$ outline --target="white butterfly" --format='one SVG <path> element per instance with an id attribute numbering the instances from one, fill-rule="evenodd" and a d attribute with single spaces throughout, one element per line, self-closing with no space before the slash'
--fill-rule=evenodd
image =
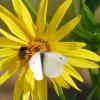
<path id="1" fill-rule="evenodd" d="M 38 80 L 42 80 L 43 78 L 43 72 L 47 77 L 51 78 L 55 78 L 61 75 L 61 73 L 62 75 L 64 71 L 63 67 L 67 62 L 68 61 L 67 57 L 64 56 L 58 53 L 44 52 L 46 53 L 44 53 L 40 51 L 40 52 L 35 53 L 30 59 L 28 63 L 29 63 L 29 66 L 34 75 L 35 79 Z"/>

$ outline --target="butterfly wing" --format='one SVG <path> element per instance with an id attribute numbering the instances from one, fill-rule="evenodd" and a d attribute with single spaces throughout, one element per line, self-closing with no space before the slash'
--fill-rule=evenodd
<path id="1" fill-rule="evenodd" d="M 46 52 L 44 55 L 43 69 L 44 72 L 47 77 L 51 78 L 55 78 L 59 76 L 64 73 L 64 71 L 63 67 L 67 62 L 67 58 L 64 56 L 58 53 L 54 53 Z"/>
<path id="2" fill-rule="evenodd" d="M 42 64 L 41 59 L 40 52 L 38 52 L 34 54 L 30 59 L 28 63 L 29 63 L 29 66 L 34 75 L 35 79 L 38 80 L 42 80 L 43 78 L 42 68 Z"/>

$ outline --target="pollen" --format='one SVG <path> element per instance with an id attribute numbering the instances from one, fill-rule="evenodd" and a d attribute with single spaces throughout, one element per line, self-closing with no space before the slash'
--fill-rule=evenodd
<path id="1" fill-rule="evenodd" d="M 29 57 L 33 55 L 35 53 L 39 51 L 44 51 L 42 52 L 50 51 L 50 48 L 49 43 L 41 39 L 37 39 L 33 41 L 30 41 L 28 44 L 28 46 L 26 52 L 27 56 Z"/>

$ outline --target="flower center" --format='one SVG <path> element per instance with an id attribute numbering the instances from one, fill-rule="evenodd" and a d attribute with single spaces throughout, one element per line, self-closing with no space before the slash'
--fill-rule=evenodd
<path id="1" fill-rule="evenodd" d="M 33 41 L 31 41 L 29 42 L 27 47 L 21 47 L 20 50 L 20 51 L 19 55 L 20 53 L 19 57 L 22 59 L 23 58 L 28 59 L 35 53 L 39 51 L 45 51 L 43 52 L 50 51 L 50 48 L 49 43 L 41 39 L 37 39 Z M 23 49 L 25 48 L 25 50 Z M 26 48 L 27 48 L 27 49 L 26 50 Z M 22 50 L 23 50 L 23 51 L 22 52 Z M 22 58 L 22 56 L 23 56 L 23 57 Z"/>

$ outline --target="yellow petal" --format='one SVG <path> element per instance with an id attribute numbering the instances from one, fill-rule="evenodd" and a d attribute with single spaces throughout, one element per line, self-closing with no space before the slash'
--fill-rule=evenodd
<path id="1" fill-rule="evenodd" d="M 13 41 L 13 42 L 7 38 L 2 36 L 0 38 L 0 47 L 7 48 L 18 49 L 22 46 L 25 46 L 21 44 Z"/>
<path id="2" fill-rule="evenodd" d="M 8 48 L 3 48 L 5 49 L 0 49 L 0 57 L 4 57 L 16 55 L 18 54 L 18 51 L 13 50 Z"/>
<path id="3" fill-rule="evenodd" d="M 38 13 L 37 18 L 37 30 L 38 34 L 40 37 L 44 34 L 46 21 L 46 14 L 47 10 L 48 0 L 41 0 L 41 1 Z"/>
<path id="4" fill-rule="evenodd" d="M 26 93 L 23 94 L 23 100 L 29 100 L 29 97 L 30 97 L 30 92 L 29 91 Z M 26 87 L 26 88 L 28 88 Z M 27 85 L 26 85 L 27 86 Z M 25 87 L 24 88 L 25 88 Z"/>
<path id="5" fill-rule="evenodd" d="M 96 63 L 86 60 L 79 58 L 72 58 L 70 57 L 68 61 L 68 63 L 72 65 L 73 66 L 81 68 L 99 68 L 99 64 L 98 66 Z"/>
<path id="6" fill-rule="evenodd" d="M 3 71 L 7 69 L 7 68 L 11 68 L 13 64 L 13 62 L 14 62 L 18 59 L 17 56 L 18 55 L 12 55 L 12 56 L 4 58 L 0 60 L 0 71 Z"/>
<path id="7" fill-rule="evenodd" d="M 0 19 L 4 21 L 10 30 L 14 35 L 27 42 L 28 41 L 28 37 L 25 33 L 24 28 L 19 20 L 13 15 L 5 8 L 0 5 Z"/>
<path id="8" fill-rule="evenodd" d="M 83 78 L 81 76 L 71 65 L 67 64 L 64 68 L 65 72 L 69 75 L 72 76 L 77 79 L 81 82 L 84 82 Z"/>
<path id="9" fill-rule="evenodd" d="M 13 67 L 5 72 L 4 74 L 0 76 L 0 85 L 1 85 L 8 79 L 13 75 L 19 70 L 19 63 L 17 63 L 17 66 Z"/>
<path id="10" fill-rule="evenodd" d="M 58 96 L 59 96 L 59 91 L 57 86 L 54 80 L 53 79 L 49 79 L 52 81 L 54 88 L 54 89 Z"/>
<path id="11" fill-rule="evenodd" d="M 21 7 L 18 1 L 19 0 L 12 0 L 13 6 L 14 9 L 17 16 L 20 20 L 24 20 L 22 18 L 22 14 Z"/>
<path id="12" fill-rule="evenodd" d="M 29 84 L 26 82 L 24 82 L 24 89 L 23 96 L 23 100 L 29 100 L 30 95 L 30 91 L 31 91 L 29 87 Z"/>
<path id="13" fill-rule="evenodd" d="M 65 0 L 65 1 L 59 8 L 53 18 L 48 26 L 45 34 L 46 34 L 46 38 L 47 37 L 51 35 L 52 38 L 52 35 L 56 30 L 62 19 L 68 9 L 71 4 L 72 0 Z"/>
<path id="14" fill-rule="evenodd" d="M 95 53 L 91 51 L 84 49 L 77 49 L 79 50 L 72 51 L 68 51 L 63 54 L 66 54 L 68 56 L 77 57 L 87 59 L 89 60 L 100 61 L 100 56 L 99 56 Z"/>
<path id="15" fill-rule="evenodd" d="M 37 84 L 37 83 L 34 79 L 34 89 L 35 90 L 31 91 L 32 100 L 39 100 L 38 97 Z"/>
<path id="16" fill-rule="evenodd" d="M 38 92 L 39 100 L 47 100 L 47 81 L 45 75 L 44 78 L 42 81 L 37 81 Z"/>
<path id="17" fill-rule="evenodd" d="M 40 100 L 38 98 L 37 89 L 36 92 L 32 92 L 31 94 L 32 98 L 32 100 Z"/>
<path id="18" fill-rule="evenodd" d="M 16 49 L 20 49 L 21 46 L 15 45 L 10 45 L 4 44 L 6 45 L 1 44 L 3 45 L 0 45 L 0 47 L 7 48 Z"/>
<path id="19" fill-rule="evenodd" d="M 58 77 L 53 79 L 56 83 L 58 86 L 65 88 L 70 88 L 70 87 L 64 80 L 62 76 Z"/>
<path id="20" fill-rule="evenodd" d="M 20 74 L 15 84 L 14 91 L 14 100 L 20 100 L 20 99 L 22 96 L 23 91 L 23 87 L 24 83 L 23 84 L 24 80 L 24 77 L 26 73 L 25 68 L 24 68 Z"/>
<path id="21" fill-rule="evenodd" d="M 33 74 L 29 68 L 26 74 L 25 80 L 27 84 L 29 84 L 30 91 L 31 89 L 33 92 L 34 88 L 34 78 Z"/>
<path id="22" fill-rule="evenodd" d="M 12 0 L 15 1 L 16 4 L 16 1 L 18 5 L 19 4 L 20 10 L 21 11 L 18 11 L 19 9 L 17 9 L 19 7 L 15 7 L 19 5 L 13 6 L 16 8 L 19 14 L 19 16 L 21 16 L 24 23 L 28 30 L 30 34 L 33 38 L 35 37 L 35 33 L 34 28 L 35 30 L 35 24 L 34 24 L 31 16 L 28 10 L 24 4 L 22 0 Z"/>
<path id="23" fill-rule="evenodd" d="M 5 37 L 1 36 L 0 37 L 0 47 L 4 47 L 9 48 L 7 47 L 12 48 L 16 48 L 17 49 L 21 47 L 23 45 L 19 43 L 13 41 L 13 42 L 9 39 Z"/>
<path id="24" fill-rule="evenodd" d="M 51 36 L 51 39 L 54 41 L 59 41 L 69 34 L 76 26 L 80 21 L 81 17 L 82 16 L 78 16 L 76 17 L 69 22 L 63 26 L 56 32 Z"/>
<path id="25" fill-rule="evenodd" d="M 2 29 L 0 27 L 0 33 L 9 39 L 16 42 L 23 44 L 27 44 L 28 43 L 14 36 L 9 33 L 8 33 Z"/>
<path id="26" fill-rule="evenodd" d="M 72 50 L 70 51 L 75 50 L 76 50 L 81 48 L 85 46 L 86 46 L 86 44 L 81 42 L 54 42 L 56 43 L 52 43 L 52 47 L 53 51 L 63 51 L 61 52 L 66 51 Z"/>
<path id="27" fill-rule="evenodd" d="M 64 80 L 70 85 L 76 89 L 80 91 L 81 91 L 76 85 L 70 76 L 65 72 L 63 75 Z"/>
<path id="28" fill-rule="evenodd" d="M 31 69 L 27 69 L 25 77 L 23 82 L 24 84 L 23 98 L 23 100 L 28 100 L 30 96 L 30 92 L 34 90 L 34 80 L 33 73 L 29 70 Z M 27 68 L 28 68 L 28 66 L 24 66 Z"/>

